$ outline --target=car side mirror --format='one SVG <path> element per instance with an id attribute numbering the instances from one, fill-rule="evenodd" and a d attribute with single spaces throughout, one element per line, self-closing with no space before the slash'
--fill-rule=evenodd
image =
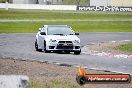
<path id="1" fill-rule="evenodd" d="M 39 33 L 42 35 L 46 35 L 46 33 L 44 32 Z"/>
<path id="2" fill-rule="evenodd" d="M 39 31 L 41 31 L 41 28 L 39 28 Z"/>
<path id="3" fill-rule="evenodd" d="M 76 31 L 75 35 L 79 35 L 78 31 L 77 33 Z"/>

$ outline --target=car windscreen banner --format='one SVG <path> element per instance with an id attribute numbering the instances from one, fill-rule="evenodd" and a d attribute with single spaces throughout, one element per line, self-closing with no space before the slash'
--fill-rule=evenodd
<path id="1" fill-rule="evenodd" d="M 77 6 L 77 10 L 91 11 L 120 11 L 123 12 L 121 11 L 125 12 L 124 11 L 128 12 L 132 12 L 132 7 L 123 7 L 109 6 Z"/>

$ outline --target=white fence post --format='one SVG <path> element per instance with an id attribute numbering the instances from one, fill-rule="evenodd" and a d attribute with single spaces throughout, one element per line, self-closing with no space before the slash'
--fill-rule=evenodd
<path id="1" fill-rule="evenodd" d="M 5 9 L 8 10 L 8 2 L 6 2 L 6 5 Z"/>

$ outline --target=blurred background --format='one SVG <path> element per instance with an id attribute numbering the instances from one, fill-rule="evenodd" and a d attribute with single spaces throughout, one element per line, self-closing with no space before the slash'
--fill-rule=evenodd
<path id="1" fill-rule="evenodd" d="M 22 4 L 40 4 L 53 5 L 90 5 L 90 0 L 0 0 L 1 3 L 9 2 L 10 3 L 14 3 L 17 4 L 15 3 Z"/>
<path id="2" fill-rule="evenodd" d="M 0 3 L 3 3 L 7 2 L 17 4 L 37 4 L 52 5 L 72 5 L 87 6 L 132 6 L 132 0 L 0 0 Z"/>

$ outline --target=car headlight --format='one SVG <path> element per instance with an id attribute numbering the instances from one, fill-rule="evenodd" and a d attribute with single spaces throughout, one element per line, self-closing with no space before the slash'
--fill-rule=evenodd
<path id="1" fill-rule="evenodd" d="M 72 42 L 76 43 L 80 43 L 80 41 L 79 40 L 75 40 Z"/>
<path id="2" fill-rule="evenodd" d="M 50 42 L 57 42 L 57 40 L 50 39 L 49 43 Z"/>

